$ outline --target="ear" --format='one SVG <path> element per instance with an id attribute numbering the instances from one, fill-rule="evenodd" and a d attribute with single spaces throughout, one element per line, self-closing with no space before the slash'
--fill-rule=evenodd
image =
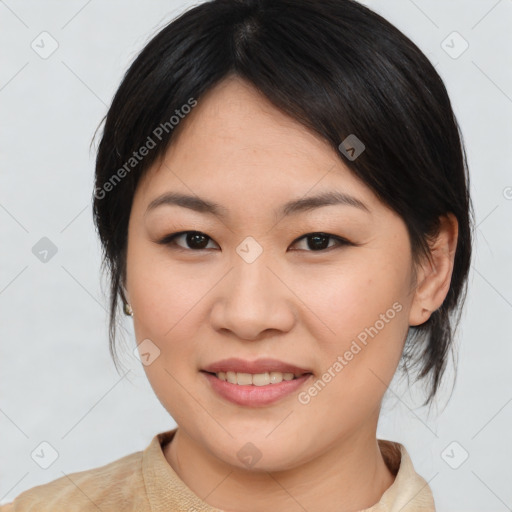
<path id="1" fill-rule="evenodd" d="M 449 290 L 453 268 L 458 236 L 458 223 L 456 218 L 451 212 L 440 217 L 440 226 L 439 233 L 434 243 L 431 247 L 431 257 L 432 263 L 427 260 L 417 271 L 417 283 L 413 301 L 409 315 L 409 326 L 415 326 L 425 323 L 430 317 L 431 313 L 441 307 Z"/>

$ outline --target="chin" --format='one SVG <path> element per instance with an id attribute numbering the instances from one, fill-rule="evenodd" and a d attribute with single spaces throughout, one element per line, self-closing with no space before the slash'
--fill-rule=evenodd
<path id="1" fill-rule="evenodd" d="M 208 434 L 205 440 L 209 445 L 210 451 L 219 459 L 230 465 L 240 469 L 255 472 L 273 472 L 291 469 L 301 462 L 304 456 L 303 452 L 300 448 L 300 443 L 296 436 L 281 432 L 279 436 L 276 431 L 268 435 L 276 427 L 275 422 L 271 428 L 264 424 L 259 432 L 253 428 L 250 434 L 241 430 L 235 431 L 229 430 L 233 438 L 228 435 L 222 436 L 222 440 L 212 439 Z"/>

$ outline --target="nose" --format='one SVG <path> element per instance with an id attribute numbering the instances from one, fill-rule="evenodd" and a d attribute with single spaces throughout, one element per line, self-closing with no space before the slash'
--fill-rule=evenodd
<path id="1" fill-rule="evenodd" d="M 297 310 L 294 304 L 294 296 L 286 282 L 286 277 L 277 269 L 275 263 L 263 254 L 250 264 L 242 260 L 236 261 L 234 267 L 215 289 L 216 296 L 211 313 L 212 326 L 218 331 L 227 330 L 240 339 L 251 340 L 261 339 L 267 331 L 276 331 L 272 334 L 287 332 L 292 329 L 297 317 Z"/>

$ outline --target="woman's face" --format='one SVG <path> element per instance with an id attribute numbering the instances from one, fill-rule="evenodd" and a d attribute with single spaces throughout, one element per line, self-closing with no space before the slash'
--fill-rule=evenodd
<path id="1" fill-rule="evenodd" d="M 379 201 L 369 188 L 355 178 L 328 144 L 279 111 L 248 85 L 237 79 L 230 79 L 211 90 L 182 122 L 180 133 L 161 162 L 155 165 L 137 187 L 129 224 L 126 291 L 134 312 L 134 325 L 137 343 L 142 343 L 144 368 L 157 397 L 184 432 L 201 448 L 221 461 L 242 468 L 259 458 L 258 467 L 273 470 L 291 468 L 342 444 L 374 439 L 381 399 L 397 367 L 408 330 L 412 300 L 412 263 L 408 234 L 403 220 Z M 214 363 L 231 357 L 250 362 L 270 358 L 311 373 L 299 379 L 251 387 L 225 382 L 202 371 Z M 148 208 L 155 199 L 173 192 L 219 205 L 217 213 L 167 202 Z M 311 199 L 326 193 L 353 196 L 367 208 L 341 203 L 318 206 Z M 196 236 L 181 235 L 166 244 L 159 242 L 172 233 L 196 230 Z M 309 201 L 309 207 L 284 207 L 288 202 Z M 265 365 L 257 371 L 240 373 L 265 373 Z M 268 375 L 279 382 L 281 374 Z"/>

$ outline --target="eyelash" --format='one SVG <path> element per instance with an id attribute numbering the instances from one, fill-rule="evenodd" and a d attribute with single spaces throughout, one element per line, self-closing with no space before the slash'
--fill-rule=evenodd
<path id="1" fill-rule="evenodd" d="M 304 249 L 306 252 L 319 253 L 328 251 L 345 246 L 355 246 L 356 244 L 338 236 L 322 232 L 313 232 L 303 235 L 294 241 L 292 245 L 302 240 L 315 235 L 330 239 L 334 239 L 338 245 L 329 247 L 323 249 L 315 250 Z M 176 245 L 175 239 L 182 235 L 193 234 L 204 235 L 209 240 L 213 241 L 213 239 L 204 233 L 192 230 L 190 231 L 184 231 L 173 233 L 167 235 L 157 242 L 162 245 L 171 246 L 175 250 L 190 252 L 201 252 L 207 250 L 206 248 L 200 249 L 194 249 L 186 248 Z"/>

